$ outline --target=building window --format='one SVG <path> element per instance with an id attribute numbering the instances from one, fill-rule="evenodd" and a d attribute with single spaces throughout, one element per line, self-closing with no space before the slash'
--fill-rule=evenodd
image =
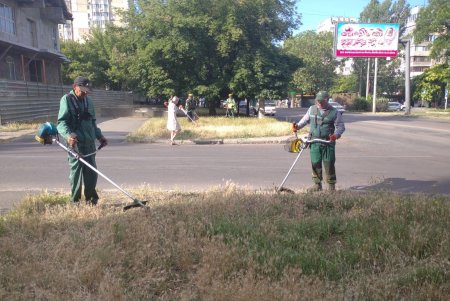
<path id="1" fill-rule="evenodd" d="M 29 37 L 31 46 L 34 47 L 38 47 L 37 38 L 36 24 L 33 20 L 27 19 L 28 25 Z"/>
<path id="2" fill-rule="evenodd" d="M 415 51 L 428 51 L 429 49 L 429 47 L 427 46 L 415 46 Z"/>
<path id="3" fill-rule="evenodd" d="M 412 72 L 416 73 L 417 72 L 423 72 L 428 69 L 428 67 L 422 66 L 414 66 L 416 67 L 412 67 Z"/>
<path id="4" fill-rule="evenodd" d="M 413 61 L 416 62 L 431 62 L 431 58 L 427 56 L 415 56 L 417 57 L 413 57 Z"/>
<path id="5" fill-rule="evenodd" d="M 5 60 L 8 67 L 8 79 L 12 80 L 16 80 L 16 72 L 14 59 L 11 56 L 7 56 Z"/>
<path id="6" fill-rule="evenodd" d="M 58 51 L 58 31 L 56 27 L 54 26 L 52 29 L 52 40 L 54 48 L 54 50 Z"/>
<path id="7" fill-rule="evenodd" d="M 40 60 L 31 60 L 29 63 L 29 69 L 30 81 L 33 82 L 42 82 L 42 63 L 44 63 Z"/>
<path id="8" fill-rule="evenodd" d="M 15 19 L 14 12 L 12 8 L 4 4 L 0 3 L 0 32 L 4 32 L 10 34 L 15 34 Z"/>

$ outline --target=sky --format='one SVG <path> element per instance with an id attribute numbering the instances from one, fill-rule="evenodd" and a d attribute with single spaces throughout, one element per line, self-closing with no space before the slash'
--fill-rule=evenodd
<path id="1" fill-rule="evenodd" d="M 359 15 L 370 2 L 370 0 L 298 0 L 296 5 L 297 11 L 302 14 L 301 20 L 303 24 L 296 32 L 300 32 L 308 30 L 316 30 L 318 25 L 324 20 L 329 17 L 348 17 L 359 18 Z M 411 7 L 418 6 L 423 6 L 427 4 L 427 0 L 407 0 Z"/>

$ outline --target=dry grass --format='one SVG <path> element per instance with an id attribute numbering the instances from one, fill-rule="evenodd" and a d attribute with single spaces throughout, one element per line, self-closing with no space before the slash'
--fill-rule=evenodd
<path id="1" fill-rule="evenodd" d="M 14 132 L 24 130 L 28 130 L 37 129 L 39 125 L 38 123 L 21 123 L 11 122 L 13 123 L 9 123 L 2 125 L 0 125 L 0 132 Z"/>
<path id="2" fill-rule="evenodd" d="M 304 300 L 398 300 L 447 300 L 450 293 L 450 239 L 448 233 L 450 226 L 450 196 L 413 195 L 384 192 L 358 193 L 347 192 L 306 194 L 298 191 L 296 195 L 243 190 L 231 184 L 226 187 L 203 192 L 157 191 L 144 187 L 132 193 L 140 199 L 149 200 L 150 210 L 136 209 L 125 212 L 112 205 L 120 202 L 120 196 L 103 196 L 102 206 L 92 207 L 67 205 L 68 195 L 46 194 L 24 200 L 21 206 L 0 219 L 0 300 Z"/>
<path id="3" fill-rule="evenodd" d="M 214 139 L 237 138 L 274 137 L 285 136 L 291 134 L 291 125 L 287 122 L 280 122 L 273 118 L 259 118 L 238 117 L 234 118 L 216 117 L 201 117 L 196 124 L 188 122 L 185 117 L 178 117 L 182 129 L 181 133 L 176 137 L 179 139 Z M 128 135 L 129 140 L 135 142 L 149 141 L 157 139 L 168 139 L 170 134 L 166 127 L 167 118 L 152 118 L 147 121 L 136 131 Z"/>

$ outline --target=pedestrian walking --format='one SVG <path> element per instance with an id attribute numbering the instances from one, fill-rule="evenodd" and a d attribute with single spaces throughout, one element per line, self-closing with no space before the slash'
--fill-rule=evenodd
<path id="1" fill-rule="evenodd" d="M 177 145 L 177 144 L 174 140 L 177 134 L 181 131 L 181 127 L 177 119 L 177 112 L 178 110 L 183 108 L 181 104 L 178 107 L 179 99 L 177 96 L 174 96 L 169 100 L 168 105 L 168 113 L 167 128 L 170 132 L 171 133 L 170 142 L 171 145 Z"/>
<path id="2" fill-rule="evenodd" d="M 93 100 L 87 95 L 92 91 L 90 82 L 88 78 L 81 76 L 76 77 L 72 86 L 72 90 L 61 98 L 58 116 L 57 128 L 58 132 L 64 139 L 69 147 L 73 149 L 82 156 L 85 161 L 96 168 L 95 154 L 96 150 L 96 139 L 100 142 L 101 147 L 106 146 L 108 142 L 97 125 Z M 70 154 L 68 159 L 70 170 L 69 178 L 71 187 L 71 203 L 77 203 L 81 200 L 83 184 L 85 200 L 89 204 L 96 205 L 99 199 L 96 189 L 98 174 L 94 171 L 86 166 Z"/>
<path id="3" fill-rule="evenodd" d="M 314 184 L 308 191 L 318 191 L 322 190 L 322 180 L 323 182 L 322 169 L 325 171 L 325 180 L 329 186 L 329 190 L 334 191 L 336 182 L 335 160 L 335 150 L 336 140 L 340 138 L 345 131 L 345 127 L 342 114 L 328 103 L 329 96 L 326 91 L 321 91 L 316 94 L 315 101 L 315 105 L 310 106 L 307 112 L 299 122 L 293 122 L 293 131 L 300 129 L 309 124 L 310 130 L 310 139 L 321 139 L 333 142 L 328 144 L 314 143 L 310 145 L 310 153 L 312 168 L 312 180 Z"/>

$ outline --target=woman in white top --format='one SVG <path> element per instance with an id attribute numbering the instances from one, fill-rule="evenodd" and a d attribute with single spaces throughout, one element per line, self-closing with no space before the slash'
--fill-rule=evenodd
<path id="1" fill-rule="evenodd" d="M 171 145 L 176 145 L 175 141 L 174 140 L 176 136 L 181 130 L 180 124 L 178 122 L 177 117 L 176 115 L 179 108 L 182 109 L 182 105 L 181 104 L 178 108 L 177 105 L 180 99 L 176 96 L 173 96 L 169 101 L 168 108 L 168 112 L 167 129 L 171 132 L 171 136 L 170 141 Z"/>

